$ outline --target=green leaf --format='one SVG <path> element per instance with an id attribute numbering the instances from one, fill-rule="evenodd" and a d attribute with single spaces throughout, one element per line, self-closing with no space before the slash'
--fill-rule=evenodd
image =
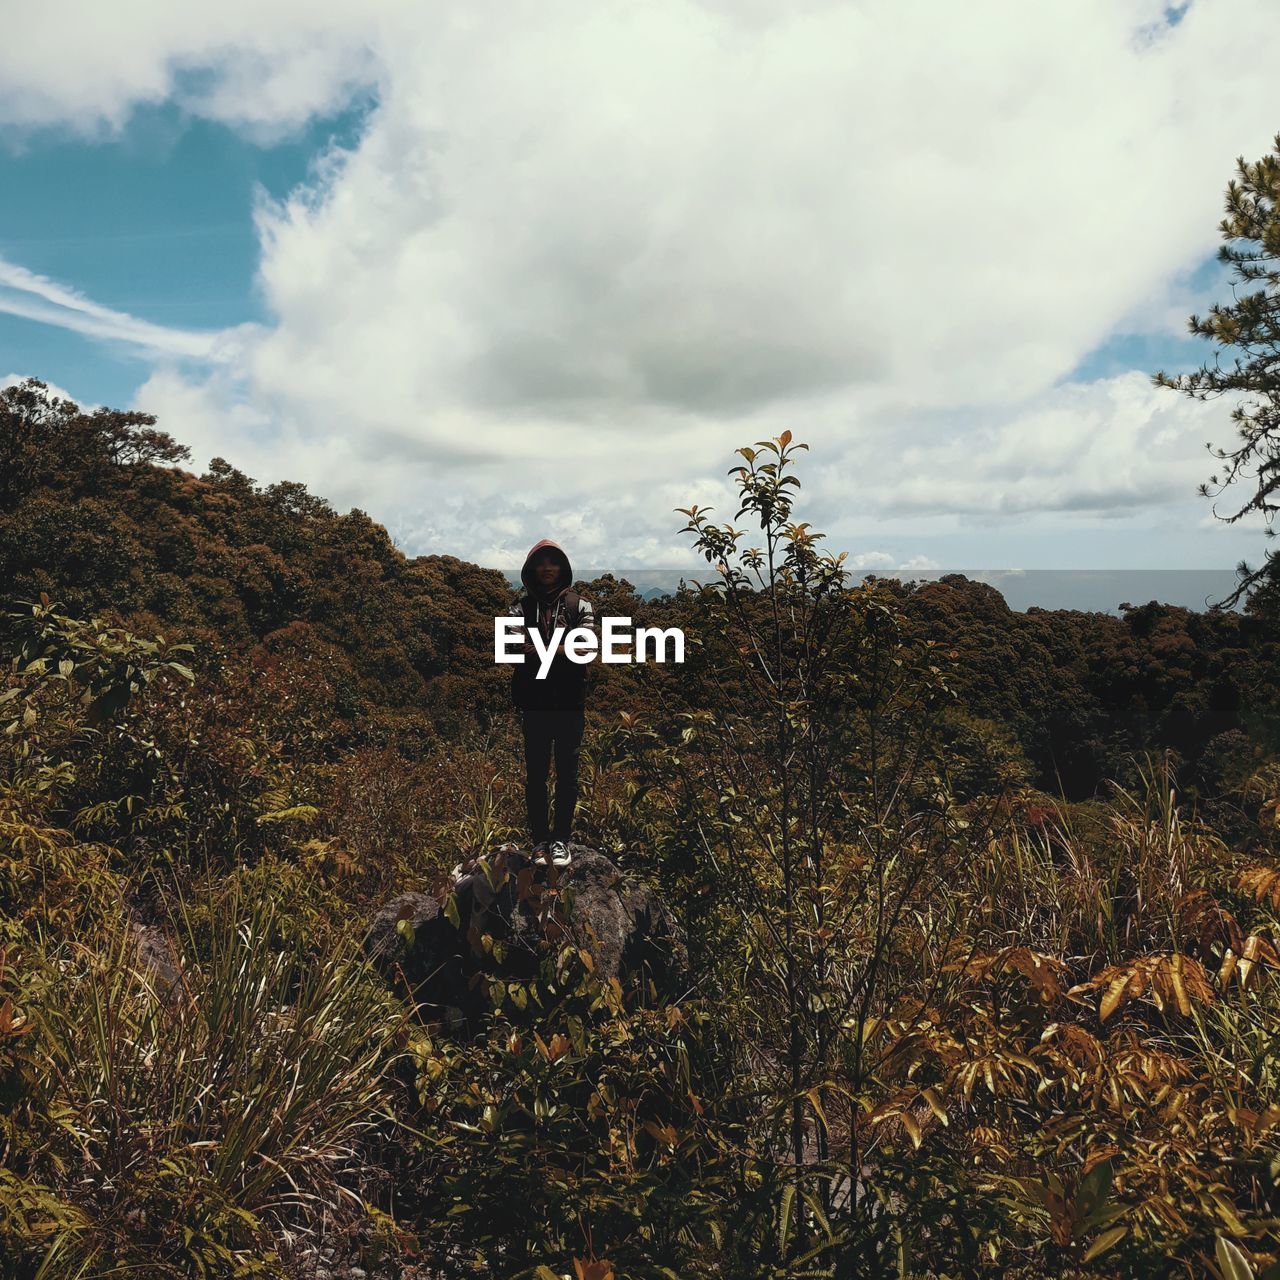
<path id="1" fill-rule="evenodd" d="M 1078 1214 L 1083 1218 L 1087 1218 L 1104 1204 L 1110 1191 L 1113 1179 L 1113 1169 L 1110 1159 L 1099 1162 L 1081 1181 L 1075 1200 Z"/>
<path id="2" fill-rule="evenodd" d="M 780 1252 L 785 1253 L 789 1229 L 790 1212 L 795 1192 L 794 1184 L 789 1184 L 783 1189 L 779 1212 L 779 1229 L 778 1242 Z"/>
<path id="3" fill-rule="evenodd" d="M 1127 1232 L 1127 1226 L 1118 1226 L 1104 1232 L 1095 1239 L 1083 1256 L 1083 1262 L 1089 1262 L 1098 1257 L 1116 1244 Z"/>
<path id="4" fill-rule="evenodd" d="M 949 1125 L 949 1116 L 936 1090 L 930 1086 L 921 1091 L 921 1096 L 935 1115 L 944 1126 Z"/>
<path id="5" fill-rule="evenodd" d="M 1218 1236 L 1215 1251 L 1215 1256 L 1224 1280 L 1254 1280 L 1255 1274 L 1251 1265 L 1241 1250 L 1233 1242 L 1222 1236 Z"/>

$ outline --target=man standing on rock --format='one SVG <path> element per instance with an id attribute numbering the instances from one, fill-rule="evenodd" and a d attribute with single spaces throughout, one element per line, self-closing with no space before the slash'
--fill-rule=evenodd
<path id="1" fill-rule="evenodd" d="M 578 792 L 579 751 L 583 733 L 587 666 L 569 660 L 560 644 L 544 678 L 537 678 L 538 666 L 532 639 L 525 639 L 524 661 L 512 667 L 512 697 L 521 714 L 524 744 L 526 813 L 535 858 L 542 854 L 553 866 L 564 867 L 572 862 L 568 848 Z M 526 628 L 539 628 L 545 646 L 549 645 L 556 628 L 596 627 L 592 605 L 572 590 L 573 574 L 567 555 L 555 542 L 543 539 L 530 550 L 520 574 L 526 592 L 514 603 L 509 613 L 523 618 Z M 548 772 L 554 754 L 556 780 L 553 827 L 548 821 Z"/>

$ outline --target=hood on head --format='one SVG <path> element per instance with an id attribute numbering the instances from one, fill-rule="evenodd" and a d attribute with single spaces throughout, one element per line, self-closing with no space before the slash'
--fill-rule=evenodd
<path id="1" fill-rule="evenodd" d="M 553 591 L 558 592 L 570 587 L 573 580 L 572 569 L 567 555 L 557 543 L 548 539 L 542 539 L 530 549 L 521 571 L 521 580 L 526 590 L 533 596 L 542 595 L 532 573 L 532 562 L 542 552 L 548 550 L 552 552 L 560 563 L 561 574 Z"/>

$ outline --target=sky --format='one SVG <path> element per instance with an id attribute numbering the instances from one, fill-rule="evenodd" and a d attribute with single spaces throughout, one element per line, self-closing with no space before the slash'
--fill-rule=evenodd
<path id="1" fill-rule="evenodd" d="M 732 519 L 734 449 L 788 430 L 806 444 L 797 512 L 860 568 L 1224 568 L 1263 557 L 1260 522 L 1225 523 L 1195 488 L 1214 471 L 1205 443 L 1231 444 L 1230 403 L 1199 404 L 1150 384 L 1152 371 L 1195 368 L 1210 350 L 1186 334 L 1186 317 L 1230 292 L 1216 253 L 1223 192 L 1237 156 L 1261 157 L 1280 127 L 1280 7 L 1271 0 L 1199 0 L 1174 8 L 1144 0 L 668 0 L 486 5 L 408 0 L 224 0 L 221 5 L 0 1 L 0 382 L 34 375 L 82 404 L 144 410 L 191 451 L 190 470 L 220 455 L 262 483 L 288 478 L 384 522 L 406 554 L 443 553 L 508 567 L 543 535 L 565 542 L 578 565 L 663 568 L 694 563 L 675 508 L 697 503 Z M 1246 495 L 1227 490 L 1216 511 L 1234 513 Z"/>

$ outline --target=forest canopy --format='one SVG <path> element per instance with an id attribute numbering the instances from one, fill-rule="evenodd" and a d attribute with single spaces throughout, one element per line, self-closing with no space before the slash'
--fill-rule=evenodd
<path id="1" fill-rule="evenodd" d="M 928 583 L 854 577 L 797 514 L 803 446 L 788 433 L 738 450 L 739 528 L 689 507 L 684 530 L 714 581 L 647 602 L 613 576 L 576 585 L 603 612 L 686 633 L 686 663 L 594 666 L 577 827 L 614 880 L 660 892 L 686 941 L 687 985 L 660 991 L 645 964 L 608 980 L 556 922 L 575 892 L 516 880 L 543 908 L 536 966 L 494 978 L 510 942 L 458 916 L 459 885 L 506 893 L 523 839 L 518 733 L 491 638 L 512 594 L 502 574 L 444 555 L 405 556 L 378 523 L 285 481 L 261 485 L 220 458 L 195 475 L 186 450 L 145 414 L 79 410 L 34 381 L 0 391 L 0 568 L 8 585 L 0 620 L 0 1277 L 21 1280 L 64 1274 L 408 1280 L 499 1273 L 517 1280 L 898 1275 L 1218 1274 L 1225 1279 L 1279 1267 L 1274 1036 L 1280 908 L 1277 619 L 1265 608 L 1197 613 L 1152 602 L 1111 614 L 1011 609 L 996 590 L 953 573 Z M 416 946 L 414 912 L 428 899 L 480 963 L 481 1029 L 441 1016 L 396 963 L 388 975 L 369 964 L 370 918 L 395 909 L 394 935 Z"/>

